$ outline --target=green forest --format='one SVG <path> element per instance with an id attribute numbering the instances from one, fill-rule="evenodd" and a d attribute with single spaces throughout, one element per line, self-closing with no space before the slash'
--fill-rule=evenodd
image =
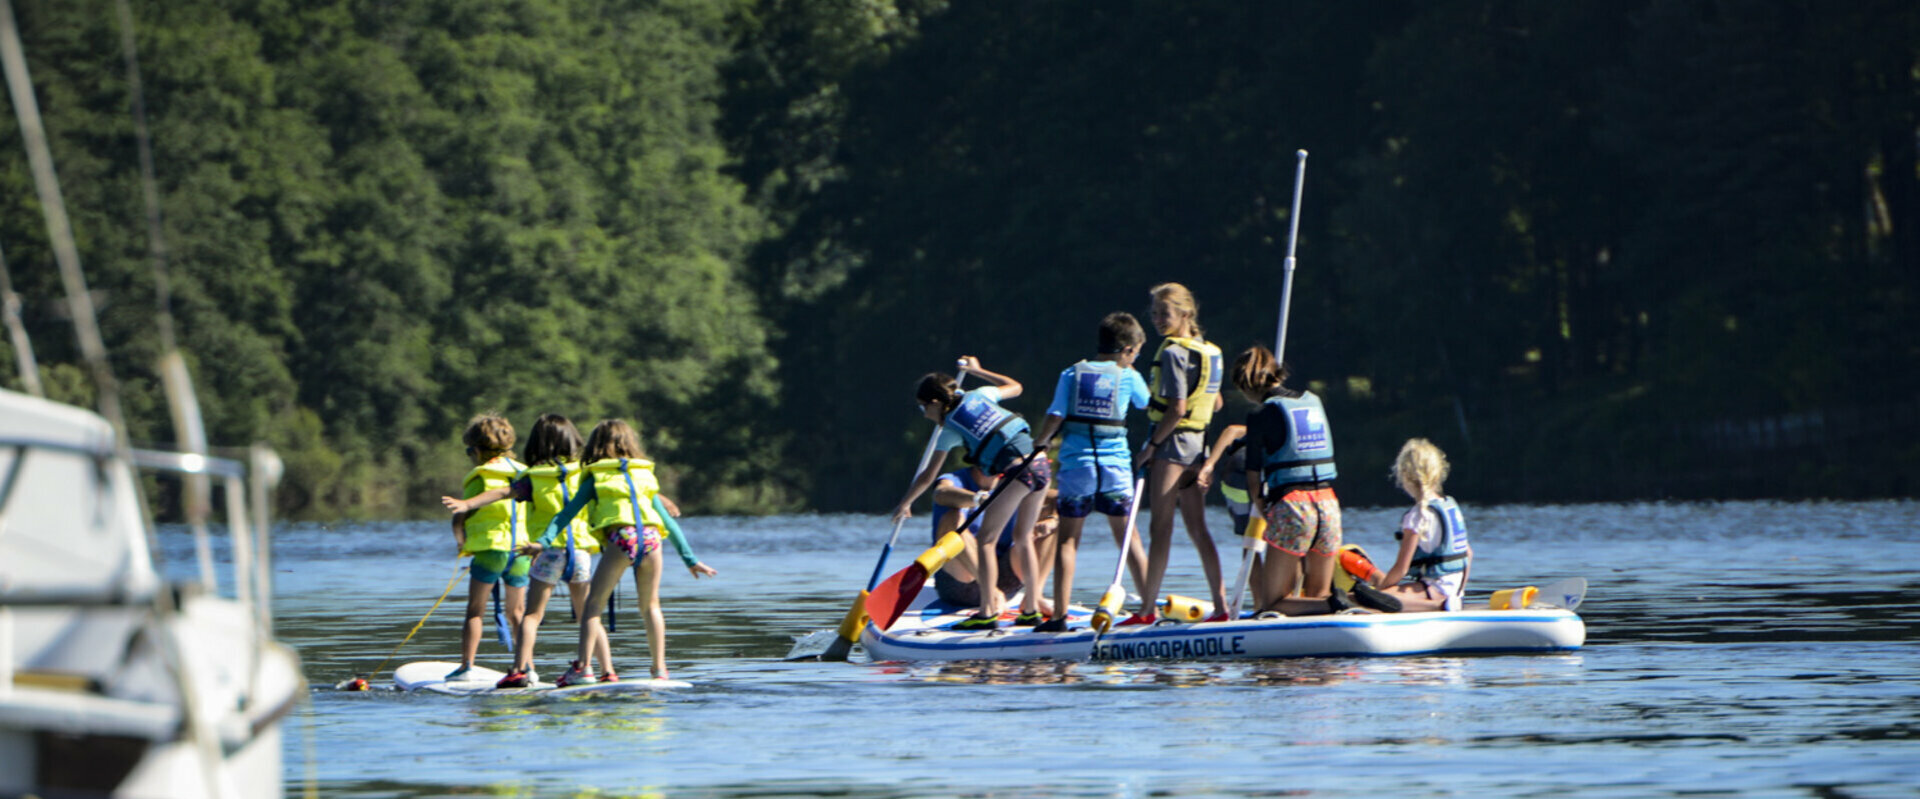
<path id="1" fill-rule="evenodd" d="M 160 201 L 170 309 L 215 443 L 269 442 L 289 465 L 277 510 L 297 518 L 425 518 L 467 469 L 458 435 L 474 413 L 501 412 L 523 432 L 540 413 L 635 421 L 670 493 L 692 512 L 882 511 L 904 488 L 929 427 L 908 402 L 917 377 L 969 354 L 1030 387 L 1012 407 L 1037 419 L 1059 370 L 1092 351 L 1098 318 L 1117 309 L 1145 318 L 1149 286 L 1175 280 L 1194 289 L 1206 335 L 1230 353 L 1275 338 L 1298 149 L 1308 152 L 1285 358 L 1327 401 L 1349 504 L 1398 503 L 1386 466 L 1405 437 L 1429 436 L 1454 460 L 1450 492 L 1470 502 L 1911 496 L 1920 491 L 1920 4 L 1888 1 L 1621 0 L 1287 3 L 1234 0 L 542 0 L 132 0 L 133 36 Z M 162 445 L 174 436 L 159 378 L 158 304 L 124 31 L 113 0 L 11 0 L 134 441 Z M 82 366 L 11 99 L 0 97 L 0 250 L 49 396 L 88 405 L 96 391 Z M 12 348 L 0 385 L 23 385 Z M 1230 396 L 1226 421 L 1249 408 Z"/>

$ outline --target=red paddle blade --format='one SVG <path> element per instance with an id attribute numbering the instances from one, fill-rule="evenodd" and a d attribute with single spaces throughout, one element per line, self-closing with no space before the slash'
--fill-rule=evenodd
<path id="1" fill-rule="evenodd" d="M 927 578 L 925 567 L 916 562 L 894 574 L 874 588 L 867 598 L 867 612 L 874 624 L 881 630 L 887 630 L 901 616 L 912 599 L 918 595 Z"/>

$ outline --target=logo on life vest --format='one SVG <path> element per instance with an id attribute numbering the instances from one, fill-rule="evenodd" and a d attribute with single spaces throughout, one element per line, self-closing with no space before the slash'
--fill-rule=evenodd
<path id="1" fill-rule="evenodd" d="M 978 440 L 992 433 L 999 421 L 1010 413 L 979 397 L 969 396 L 953 412 L 950 419 L 973 439 Z"/>
<path id="2" fill-rule="evenodd" d="M 1297 452 L 1304 454 L 1328 450 L 1331 446 L 1324 416 L 1312 408 L 1296 408 L 1291 411 Z"/>
<path id="3" fill-rule="evenodd" d="M 1074 415 L 1102 418 L 1114 418 L 1116 381 L 1112 375 L 1083 373 L 1078 375 L 1074 406 Z"/>

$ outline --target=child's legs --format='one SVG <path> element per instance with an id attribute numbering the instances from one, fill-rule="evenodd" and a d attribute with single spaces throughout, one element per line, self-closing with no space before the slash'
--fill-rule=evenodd
<path id="1" fill-rule="evenodd" d="M 1205 490 L 1197 482 L 1176 490 L 1175 495 L 1182 519 L 1190 538 L 1198 550 L 1204 571 L 1216 608 L 1225 609 L 1227 600 L 1218 550 L 1205 521 Z M 1187 466 L 1184 471 L 1197 471 L 1197 467 Z"/>
<path id="2" fill-rule="evenodd" d="M 576 655 L 582 669 L 586 669 L 592 657 L 596 643 L 606 639 L 606 634 L 601 620 L 601 616 L 615 587 L 631 562 L 618 548 L 605 551 L 595 569 L 580 616 L 580 629 Z M 602 662 L 603 667 L 610 668 L 610 663 Z"/>
<path id="3" fill-rule="evenodd" d="M 652 550 L 635 564 L 634 579 L 637 596 L 637 607 L 647 629 L 652 676 L 658 679 L 665 679 L 668 675 L 665 658 L 665 629 L 663 612 L 658 601 L 663 559 L 660 547 L 656 544 Z"/>
<path id="4" fill-rule="evenodd" d="M 487 601 L 493 583 L 475 579 L 470 581 L 469 594 L 462 629 L 462 666 L 472 666 L 475 661 L 480 640 L 484 630 L 484 617 Z"/>
<path id="5" fill-rule="evenodd" d="M 1147 482 L 1147 501 L 1150 507 L 1149 542 L 1149 556 L 1146 580 L 1141 587 L 1142 613 L 1154 613 L 1162 581 L 1167 569 L 1171 551 L 1171 533 L 1175 511 L 1176 484 L 1184 472 L 1184 466 L 1157 459 L 1150 464 Z"/>
<path id="6" fill-rule="evenodd" d="M 1125 542 L 1128 547 L 1127 557 L 1129 570 L 1136 590 L 1140 590 L 1144 586 L 1148 565 L 1146 550 L 1140 535 L 1136 534 L 1129 538 L 1126 534 L 1127 530 L 1126 526 L 1127 518 L 1123 515 L 1108 515 L 1107 519 L 1117 547 Z"/>
<path id="7" fill-rule="evenodd" d="M 514 669 L 526 669 L 532 666 L 534 646 L 539 626 L 544 617 L 545 609 L 555 585 L 535 579 L 531 582 L 525 593 L 525 610 L 517 632 L 514 665 Z"/>
<path id="8" fill-rule="evenodd" d="M 1064 616 L 1067 608 L 1071 603 L 1072 589 L 1075 576 L 1078 545 L 1086 518 L 1061 515 L 1057 529 L 1052 538 L 1056 539 L 1054 560 L 1055 608 L 1059 615 Z"/>
<path id="9" fill-rule="evenodd" d="M 603 671 L 610 669 L 610 642 L 603 626 L 597 626 L 590 646 L 593 660 L 581 660 L 581 668 L 588 673 L 595 673 L 592 667 L 597 662 Z M 567 584 L 576 619 L 585 619 L 585 604 L 591 591 L 592 583 L 590 579 Z M 591 573 L 581 574 L 577 572 L 581 576 L 591 577 Z"/>
<path id="10" fill-rule="evenodd" d="M 1302 556 L 1270 548 L 1263 558 L 1263 568 L 1264 578 L 1259 582 L 1266 592 L 1256 595 L 1259 609 L 1267 609 L 1273 607 L 1282 599 L 1290 595 L 1294 588 Z"/>
<path id="11" fill-rule="evenodd" d="M 978 541 L 978 553 L 976 557 L 977 582 L 980 587 L 983 611 L 989 615 L 996 615 L 1004 609 L 1004 598 L 998 590 L 998 563 L 993 551 L 1006 524 L 1021 508 L 1022 502 L 1031 491 L 1024 485 L 1016 481 L 1004 487 L 983 512 Z"/>
<path id="12" fill-rule="evenodd" d="M 1045 499 L 1045 490 L 1030 490 L 1022 500 L 1017 512 L 1013 531 L 1014 539 L 1012 554 L 1018 572 L 1023 572 L 1023 578 L 1033 578 L 1026 583 L 1021 607 L 1024 613 L 1039 612 L 1045 587 L 1038 579 L 1041 575 L 1033 532 Z"/>

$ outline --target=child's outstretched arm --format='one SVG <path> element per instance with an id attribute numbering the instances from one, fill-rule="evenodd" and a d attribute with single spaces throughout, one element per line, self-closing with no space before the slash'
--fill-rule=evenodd
<path id="1" fill-rule="evenodd" d="M 512 490 L 509 485 L 479 493 L 472 498 L 463 499 L 442 495 L 441 500 L 442 504 L 453 513 L 458 514 L 468 512 L 511 496 Z"/>
<path id="2" fill-rule="evenodd" d="M 894 508 L 890 518 L 898 524 L 911 516 L 910 510 L 913 502 L 933 484 L 947 460 L 947 451 L 936 451 L 933 458 L 929 460 L 926 467 L 914 480 L 907 493 Z"/>
<path id="3" fill-rule="evenodd" d="M 961 356 L 958 360 L 961 368 L 971 373 L 978 375 L 992 385 L 998 387 L 1001 400 L 1009 400 L 1017 397 L 1022 393 L 1023 387 L 1018 381 L 1010 377 L 984 369 L 977 358 L 973 356 Z"/>
<path id="4" fill-rule="evenodd" d="M 717 576 L 717 570 L 702 563 L 694 553 L 686 536 L 673 516 L 668 513 L 667 502 L 662 496 L 655 494 L 652 499 L 653 504 L 667 530 L 670 539 L 684 564 L 696 579 L 703 576 Z"/>

